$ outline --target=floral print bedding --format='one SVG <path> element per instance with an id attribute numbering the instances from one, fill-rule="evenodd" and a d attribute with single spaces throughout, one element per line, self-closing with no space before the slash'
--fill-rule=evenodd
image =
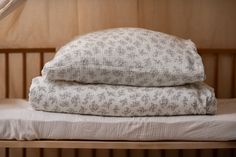
<path id="1" fill-rule="evenodd" d="M 50 81 L 42 77 L 37 77 L 33 79 L 31 87 L 30 86 L 29 100 L 34 109 L 38 110 L 54 112 L 58 112 L 90 115 L 111 116 L 123 116 L 127 117 L 132 116 L 162 116 L 185 115 L 215 114 L 217 106 L 216 105 L 216 100 L 213 89 L 207 85 L 201 82 L 183 85 L 184 86 L 168 87 L 145 87 L 123 86 L 99 84 L 80 84 L 76 82 L 56 81 Z"/>
<path id="2" fill-rule="evenodd" d="M 52 60 L 45 65 L 42 71 L 43 76 L 50 80 L 55 80 L 76 81 L 82 83 L 98 83 L 122 85 L 143 86 L 169 86 L 182 85 L 188 83 L 192 83 L 205 80 L 205 76 L 203 64 L 201 58 L 197 52 L 196 46 L 190 40 L 186 40 L 170 35 L 150 30 L 139 28 L 115 28 L 91 33 L 76 38 L 61 48 L 59 50 L 53 60 Z"/>

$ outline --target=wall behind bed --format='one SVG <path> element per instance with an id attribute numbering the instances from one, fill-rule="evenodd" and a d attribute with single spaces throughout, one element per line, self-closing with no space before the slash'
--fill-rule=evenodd
<path id="1" fill-rule="evenodd" d="M 236 1 L 234 0 L 39 0 L 27 0 L 25 4 L 20 7 L 7 17 L 0 21 L 0 47 L 14 47 L 19 48 L 34 47 L 59 47 L 75 36 L 89 32 L 102 29 L 114 27 L 122 27 L 126 26 L 143 27 L 176 35 L 185 38 L 191 38 L 201 48 L 236 48 Z"/>

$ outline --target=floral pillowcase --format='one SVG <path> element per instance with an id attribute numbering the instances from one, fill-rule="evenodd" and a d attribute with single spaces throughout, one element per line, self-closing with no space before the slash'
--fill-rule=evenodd
<path id="1" fill-rule="evenodd" d="M 186 40 L 162 33 L 140 28 L 116 28 L 87 34 L 77 38 L 67 44 L 59 50 L 53 60 L 52 60 L 45 65 L 42 71 L 43 76 L 50 80 L 56 80 L 75 81 L 85 83 L 98 83 L 122 85 L 141 86 L 170 86 L 181 85 L 205 80 L 204 68 L 201 58 L 197 52 L 195 45 L 190 40 Z"/>

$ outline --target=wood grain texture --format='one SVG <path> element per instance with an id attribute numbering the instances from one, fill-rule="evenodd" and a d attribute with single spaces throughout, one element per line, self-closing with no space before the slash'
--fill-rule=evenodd
<path id="1" fill-rule="evenodd" d="M 9 97 L 12 98 L 22 98 L 23 96 L 23 92 L 22 94 L 23 88 L 22 80 L 23 78 L 23 65 L 22 56 L 21 54 L 17 54 L 11 53 L 13 54 L 9 54 Z"/>
<path id="2" fill-rule="evenodd" d="M 27 148 L 26 151 L 26 157 L 40 157 L 40 149 L 38 148 Z"/>
<path id="3" fill-rule="evenodd" d="M 9 157 L 17 157 L 15 156 L 19 157 L 23 157 L 23 149 L 19 148 L 10 148 L 9 151 Z"/>
<path id="4" fill-rule="evenodd" d="M 219 64 L 222 66 L 219 66 L 218 81 L 218 88 L 220 89 L 224 88 L 224 90 L 218 90 L 218 94 L 217 92 L 219 98 L 229 98 L 233 96 L 232 89 L 234 87 L 232 83 L 233 83 L 232 77 L 233 59 L 232 55 L 220 55 L 219 60 Z"/>
<path id="5" fill-rule="evenodd" d="M 236 31 L 234 28 L 236 25 L 236 20 L 234 20 L 236 15 L 236 1 L 232 0 L 223 1 L 221 0 L 177 0 L 139 0 L 140 12 L 140 17 L 139 15 L 140 22 L 140 26 L 176 35 L 185 38 L 190 38 L 196 43 L 198 47 L 215 48 L 234 48 L 236 41 L 235 34 L 236 36 Z"/>
<path id="6" fill-rule="evenodd" d="M 79 34 L 84 34 L 93 31 L 95 31 L 108 28 L 119 27 L 137 26 L 138 24 L 137 2 L 137 0 L 85 0 L 78 0 L 78 22 Z"/>
<path id="7" fill-rule="evenodd" d="M 236 0 L 68 0 L 39 0 L 30 0 L 7 17 L 0 21 L 0 48 L 23 47 L 59 47 L 78 35 L 102 29 L 117 27 L 142 27 L 164 32 L 186 38 L 190 38 L 196 43 L 198 47 L 205 48 L 236 48 L 236 8 Z"/>
<path id="8" fill-rule="evenodd" d="M 40 59 L 39 54 L 35 53 L 30 53 L 25 56 L 27 56 L 26 61 L 26 70 L 27 74 L 26 81 L 26 94 L 28 98 L 29 88 L 31 84 L 32 79 L 35 77 L 40 75 L 41 73 L 40 63 Z"/>
<path id="9" fill-rule="evenodd" d="M 68 148 L 69 149 L 61 149 L 61 157 L 76 157 L 77 156 L 76 151 L 76 149 L 72 149 Z"/>
<path id="10" fill-rule="evenodd" d="M 4 54 L 0 54 L 0 70 L 1 74 L 0 81 L 0 90 L 1 88 L 0 93 L 0 98 L 4 98 L 6 94 L 5 93 L 5 58 Z"/>
<path id="11" fill-rule="evenodd" d="M 94 151 L 91 149 L 79 149 L 78 152 L 78 156 L 81 157 L 95 157 L 95 151 Z"/>

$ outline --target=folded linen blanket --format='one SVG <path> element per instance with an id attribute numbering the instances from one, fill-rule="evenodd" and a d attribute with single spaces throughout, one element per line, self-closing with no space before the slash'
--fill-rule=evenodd
<path id="1" fill-rule="evenodd" d="M 34 109 L 39 110 L 53 112 L 58 112 L 84 114 L 107 116 L 160 116 L 183 115 L 208 114 L 215 114 L 216 110 L 216 100 L 213 89 L 204 83 L 196 83 L 173 87 L 143 87 L 123 86 L 119 86 L 100 84 L 80 84 L 75 82 L 55 81 L 50 81 L 42 77 L 37 77 L 33 79 L 29 95 L 29 100 Z"/>

